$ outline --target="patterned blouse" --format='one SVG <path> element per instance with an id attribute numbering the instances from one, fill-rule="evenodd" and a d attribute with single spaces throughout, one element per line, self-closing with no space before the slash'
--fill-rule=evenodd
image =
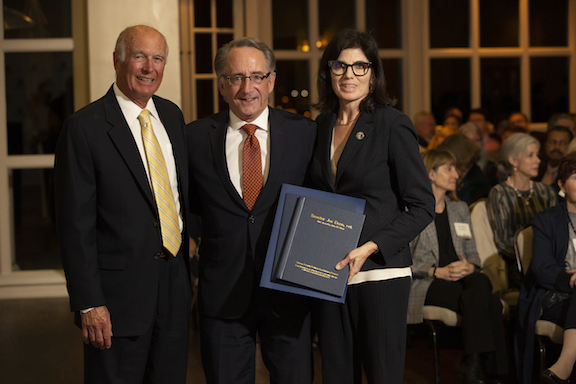
<path id="1" fill-rule="evenodd" d="M 494 240 L 500 255 L 504 257 L 514 259 L 515 257 L 513 245 L 515 232 L 524 225 L 531 223 L 536 214 L 556 205 L 557 201 L 557 197 L 551 187 L 538 182 L 533 182 L 533 192 L 532 197 L 528 198 L 530 191 L 520 191 L 521 197 L 519 197 L 514 189 L 505 182 L 502 182 L 492 188 L 488 196 L 487 205 L 487 210 L 489 219 L 494 235 Z"/>

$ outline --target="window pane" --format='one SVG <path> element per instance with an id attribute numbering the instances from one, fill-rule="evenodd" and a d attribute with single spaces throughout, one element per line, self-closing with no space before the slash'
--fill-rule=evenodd
<path id="1" fill-rule="evenodd" d="M 210 1 L 202 0 L 194 0 L 194 9 L 193 7 L 194 15 L 194 27 L 211 27 L 211 6 Z"/>
<path id="2" fill-rule="evenodd" d="M 206 34 L 196 33 L 195 36 L 195 47 L 197 53 L 195 57 L 196 69 L 196 73 L 212 73 L 212 59 L 208 60 L 205 58 L 213 58 L 212 49 L 212 45 L 211 41 L 212 35 L 210 34 Z"/>
<path id="3" fill-rule="evenodd" d="M 233 9 L 232 0 L 217 0 L 216 3 L 217 27 L 224 28 L 233 28 L 233 13 L 232 15 Z"/>
<path id="4" fill-rule="evenodd" d="M 12 0 L 3 0 L 4 10 L 4 35 L 6 39 L 25 38 L 59 38 L 72 37 L 71 30 L 71 0 L 38 0 L 34 1 Z"/>
<path id="5" fill-rule="evenodd" d="M 277 73 L 275 93 L 275 102 L 277 107 L 310 117 L 311 103 L 310 99 L 309 71 L 308 61 L 303 60 L 297 61 L 277 61 L 277 67 L 278 69 Z"/>
<path id="6" fill-rule="evenodd" d="M 6 89 L 10 92 L 6 96 L 8 136 L 8 154 L 39 154 L 54 153 L 55 145 L 64 119 L 73 112 L 72 53 L 68 52 L 56 52 L 52 53 L 6 53 L 5 60 Z"/>
<path id="7" fill-rule="evenodd" d="M 346 0 L 318 0 L 319 25 L 320 27 L 319 34 L 321 41 L 325 44 L 329 43 L 337 32 L 343 29 L 350 28 L 355 28 L 355 5 L 354 1 Z"/>
<path id="8" fill-rule="evenodd" d="M 482 106 L 492 112 L 493 122 L 496 127 L 499 122 L 506 119 L 511 112 L 520 110 L 520 59 L 516 58 L 488 58 L 486 59 L 481 59 L 481 102 Z"/>
<path id="9" fill-rule="evenodd" d="M 295 49 L 307 51 L 306 47 L 310 45 L 308 34 L 308 0 L 294 0 L 290 1 L 278 0 L 273 0 L 272 4 L 273 10 L 273 49 L 284 49 L 295 50 Z"/>
<path id="10" fill-rule="evenodd" d="M 568 102 L 569 96 L 569 58 L 565 57 L 535 57 L 530 59 L 531 65 L 531 101 L 532 109 L 531 113 L 533 122 L 546 122 L 554 112 L 569 112 Z"/>
<path id="11" fill-rule="evenodd" d="M 467 115 L 470 105 L 470 63 L 469 59 L 431 59 L 431 88 L 432 110 L 437 122 L 442 122 L 446 111 L 450 108 L 457 107 Z"/>
<path id="12" fill-rule="evenodd" d="M 59 246 L 57 240 L 56 229 L 54 217 L 53 175 L 53 169 L 28 169 L 11 171 L 12 185 L 12 200 L 13 214 L 12 218 L 15 238 L 13 269 L 18 270 L 61 269 L 61 263 Z"/>
<path id="13" fill-rule="evenodd" d="M 197 106 L 197 113 L 198 119 L 206 117 L 211 115 L 214 113 L 213 104 L 213 79 L 202 79 L 197 81 L 197 90 L 196 94 Z"/>
<path id="14" fill-rule="evenodd" d="M 469 32 L 470 28 L 469 13 L 469 1 L 455 0 L 430 0 L 430 9 L 429 13 L 430 17 L 430 48 L 461 47 L 469 47 Z"/>
<path id="15" fill-rule="evenodd" d="M 385 76 L 387 83 L 387 92 L 390 97 L 398 99 L 395 108 L 402 110 L 403 105 L 402 104 L 403 93 L 402 90 L 402 59 L 383 59 L 382 61 L 384 69 Z"/>
<path id="16" fill-rule="evenodd" d="M 480 46 L 485 47 L 519 46 L 519 7 L 518 0 L 510 0 L 506 1 L 496 0 L 480 0 Z"/>
<path id="17" fill-rule="evenodd" d="M 221 33 L 217 34 L 217 47 L 219 48 L 223 46 L 225 44 L 233 40 L 234 39 L 233 34 L 225 33 Z"/>
<path id="18" fill-rule="evenodd" d="M 556 0 L 552 1 L 546 0 L 530 0 L 529 6 L 530 18 L 530 46 L 568 46 L 568 0 Z"/>
<path id="19" fill-rule="evenodd" d="M 366 20 L 367 30 L 372 32 L 377 41 L 379 48 L 401 48 L 401 7 L 400 0 L 391 0 L 387 1 L 377 0 L 366 0 Z"/>

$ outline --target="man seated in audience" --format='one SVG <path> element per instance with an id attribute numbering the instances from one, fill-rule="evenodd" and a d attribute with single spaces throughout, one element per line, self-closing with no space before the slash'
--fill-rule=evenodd
<path id="1" fill-rule="evenodd" d="M 471 111 L 468 118 L 468 122 L 475 124 L 480 130 L 482 135 L 483 143 L 484 148 L 489 138 L 489 134 L 491 130 L 491 121 L 490 112 L 483 108 L 476 108 Z"/>
<path id="2" fill-rule="evenodd" d="M 414 117 L 413 122 L 415 128 L 418 135 L 418 140 L 421 154 L 425 150 L 435 133 L 436 125 L 435 119 L 433 114 L 427 111 L 422 111 L 417 113 Z"/>
<path id="3" fill-rule="evenodd" d="M 570 130 L 570 129 L 564 126 L 557 125 L 549 128 L 544 145 L 545 156 L 541 161 L 539 168 L 539 174 L 536 180 L 542 182 L 543 184 L 550 185 L 558 190 L 556 181 L 558 170 L 558 165 L 566 153 L 569 144 L 574 136 Z"/>
<path id="4" fill-rule="evenodd" d="M 529 128 L 529 120 L 528 116 L 521 112 L 517 111 L 511 113 L 508 119 L 509 123 L 510 123 L 511 127 L 508 131 L 513 131 L 518 132 L 522 130 L 524 132 L 528 132 Z"/>
<path id="5" fill-rule="evenodd" d="M 479 157 L 476 163 L 480 170 L 484 172 L 489 182 L 490 186 L 492 186 L 498 183 L 496 175 L 497 168 L 494 160 L 490 159 L 487 153 L 484 149 L 484 143 L 482 137 L 482 133 L 479 127 L 470 121 L 460 126 L 459 132 L 472 141 L 479 151 Z M 490 139 L 489 135 L 487 139 Z"/>

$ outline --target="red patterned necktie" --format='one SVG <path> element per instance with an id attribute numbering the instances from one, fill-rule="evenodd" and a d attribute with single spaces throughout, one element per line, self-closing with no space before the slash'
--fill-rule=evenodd
<path id="1" fill-rule="evenodd" d="M 243 148 L 243 163 L 242 167 L 243 171 L 243 198 L 249 210 L 252 210 L 262 188 L 263 177 L 262 176 L 261 151 L 259 142 L 254 134 L 258 126 L 251 124 L 246 124 L 241 128 L 249 135 L 245 140 Z"/>

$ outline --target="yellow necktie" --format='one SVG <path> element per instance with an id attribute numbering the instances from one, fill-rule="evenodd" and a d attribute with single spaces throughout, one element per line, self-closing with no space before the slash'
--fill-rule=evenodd
<path id="1" fill-rule="evenodd" d="M 149 111 L 145 109 L 140 114 L 138 118 L 142 129 L 142 133 L 143 143 L 147 159 L 149 172 L 161 223 L 161 230 L 163 241 L 163 246 L 174 256 L 176 256 L 182 242 L 182 237 L 178 222 L 178 217 L 167 170 L 163 154 L 151 124 Z"/>

